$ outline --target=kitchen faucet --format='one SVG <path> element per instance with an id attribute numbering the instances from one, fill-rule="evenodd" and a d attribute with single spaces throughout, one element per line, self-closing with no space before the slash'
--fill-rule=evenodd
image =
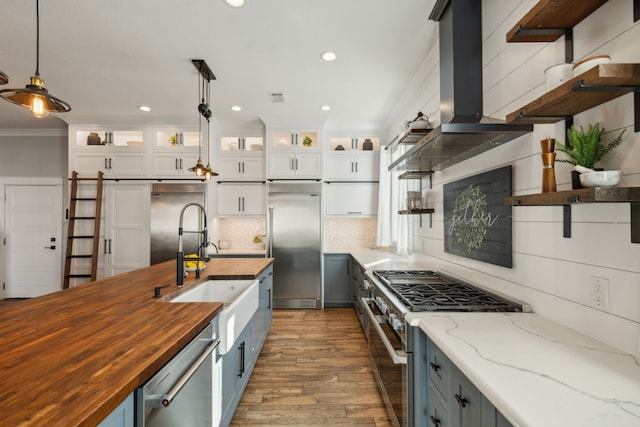
<path id="1" fill-rule="evenodd" d="M 185 275 L 184 264 L 183 235 L 184 232 L 191 233 L 197 233 L 202 234 L 203 238 L 201 243 L 198 248 L 197 258 L 189 258 L 189 261 L 196 261 L 196 266 L 199 266 L 200 261 L 206 262 L 211 261 L 209 257 L 204 256 L 203 251 L 208 246 L 207 223 L 207 218 L 205 208 L 201 205 L 197 203 L 189 203 L 183 207 L 180 214 L 178 234 L 179 238 L 178 240 L 177 265 L 177 276 L 176 281 L 177 287 L 182 287 Z M 196 206 L 199 210 L 204 218 L 203 227 L 201 230 L 193 231 L 183 231 L 183 218 L 185 210 L 191 206 Z M 200 268 L 196 267 L 196 278 L 199 278 L 200 274 Z"/>

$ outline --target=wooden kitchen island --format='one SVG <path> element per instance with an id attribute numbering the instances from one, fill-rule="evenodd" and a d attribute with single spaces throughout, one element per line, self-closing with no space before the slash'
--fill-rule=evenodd
<path id="1" fill-rule="evenodd" d="M 6 306 L 0 310 L 0 425 L 21 426 L 33 425 L 80 426 L 96 425 L 117 407 L 131 392 L 144 383 L 222 311 L 222 303 L 166 303 L 166 296 L 180 290 L 176 288 L 176 261 L 167 262 Z M 211 279 L 243 280 L 257 278 L 274 260 L 270 258 L 211 259 L 197 281 L 192 272 L 185 280 L 183 291 L 197 283 Z M 153 299 L 154 287 L 170 285 L 161 289 L 163 297 Z"/>

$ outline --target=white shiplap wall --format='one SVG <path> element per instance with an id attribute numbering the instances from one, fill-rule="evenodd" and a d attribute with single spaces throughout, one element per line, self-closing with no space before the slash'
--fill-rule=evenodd
<path id="1" fill-rule="evenodd" d="M 555 124 L 536 125 L 532 133 L 433 175 L 434 188 L 426 195 L 429 204 L 436 208 L 431 229 L 425 215 L 421 228 L 417 217 L 414 223 L 415 250 L 431 256 L 434 266 L 528 303 L 538 313 L 633 354 L 640 355 L 640 244 L 630 244 L 630 207 L 628 203 L 576 205 L 572 209 L 572 239 L 562 238 L 562 207 L 521 207 L 513 209 L 513 239 L 514 267 L 508 269 L 445 253 L 443 247 L 442 196 L 443 184 L 505 165 L 513 165 L 514 194 L 540 193 L 541 186 L 540 140 L 550 136 L 564 142 L 564 122 Z M 529 43 L 507 44 L 504 35 L 538 1 L 483 0 L 483 69 L 484 115 L 501 118 L 545 93 L 544 69 L 564 61 L 564 38 L 552 43 Z M 614 62 L 640 63 L 640 22 L 633 23 L 632 0 L 614 0 L 606 3 L 574 29 L 574 61 L 597 54 L 609 54 Z M 629 94 L 575 116 L 576 125 L 601 121 L 607 130 L 607 139 L 627 128 L 623 144 L 607 157 L 600 166 L 624 171 L 621 186 L 640 186 L 640 133 L 633 132 L 633 96 Z M 404 121 L 414 116 L 417 111 L 432 112 L 437 109 L 439 86 L 438 68 L 433 65 L 438 57 L 437 46 L 428 56 L 411 86 L 388 121 L 388 135 L 396 135 Z M 595 309 L 591 301 L 591 276 L 609 279 L 609 310 Z M 557 163 L 556 174 L 559 190 L 570 189 L 569 165 Z"/>

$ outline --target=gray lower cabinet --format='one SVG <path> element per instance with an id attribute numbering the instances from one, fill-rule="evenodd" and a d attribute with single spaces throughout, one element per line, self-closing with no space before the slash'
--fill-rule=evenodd
<path id="1" fill-rule="evenodd" d="M 324 307 L 352 307 L 352 299 L 349 269 L 350 255 L 346 254 L 325 254 L 324 259 Z"/>
<path id="2" fill-rule="evenodd" d="M 259 303 L 258 308 L 252 319 L 239 336 L 231 350 L 222 356 L 221 401 L 221 417 L 220 426 L 224 427 L 230 424 L 255 365 L 260 352 L 267 338 L 272 322 L 273 267 L 269 266 L 258 278 L 259 284 Z"/>
<path id="3" fill-rule="evenodd" d="M 272 322 L 272 316 L 273 306 L 272 302 L 273 296 L 273 266 L 269 266 L 259 277 L 259 302 L 253 334 L 254 344 L 254 349 L 261 349 L 263 346 L 269 332 Z"/>
<path id="4" fill-rule="evenodd" d="M 360 299 L 361 297 L 365 296 L 363 292 L 362 286 L 365 275 L 365 269 L 356 261 L 354 257 L 350 257 L 348 268 L 348 272 L 350 284 L 352 303 L 366 336 L 367 333 L 367 317 L 365 314 L 364 308 Z"/>
<path id="5" fill-rule="evenodd" d="M 411 328 L 414 339 L 413 356 L 414 365 L 413 372 L 422 377 L 412 383 L 413 391 L 413 410 L 414 426 L 431 427 L 507 427 L 512 426 L 497 409 L 428 337 L 418 328 Z"/>
<path id="6" fill-rule="evenodd" d="M 134 407 L 134 395 L 132 392 L 127 398 L 102 421 L 97 427 L 133 427 L 135 418 Z"/>
<path id="7" fill-rule="evenodd" d="M 253 322 L 249 322 L 238 338 L 231 350 L 222 356 L 221 419 L 220 426 L 228 426 L 232 419 L 236 410 L 252 371 L 254 363 L 252 345 L 252 330 Z"/>

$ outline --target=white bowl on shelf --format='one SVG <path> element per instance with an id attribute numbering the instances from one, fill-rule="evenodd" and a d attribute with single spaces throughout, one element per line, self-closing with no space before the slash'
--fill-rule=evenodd
<path id="1" fill-rule="evenodd" d="M 617 185 L 619 183 L 621 176 L 621 170 L 609 170 L 607 171 L 597 171 L 588 173 L 584 173 L 580 174 L 580 182 L 583 187 L 609 187 Z"/>
<path id="2" fill-rule="evenodd" d="M 606 55 L 599 55 L 597 56 L 589 57 L 575 63 L 573 67 L 573 76 L 575 77 L 583 73 L 596 66 L 596 65 L 609 63 L 611 60 L 610 56 Z"/>
<path id="3" fill-rule="evenodd" d="M 549 91 L 571 79 L 573 76 L 573 65 L 569 63 L 563 63 L 565 64 L 560 64 L 550 67 L 545 70 L 545 81 L 546 91 Z"/>

